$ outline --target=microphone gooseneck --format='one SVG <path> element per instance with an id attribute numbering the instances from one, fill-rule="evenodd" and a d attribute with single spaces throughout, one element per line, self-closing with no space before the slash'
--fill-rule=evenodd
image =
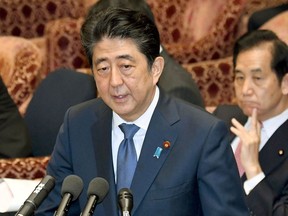
<path id="1" fill-rule="evenodd" d="M 103 201 L 103 200 L 106 196 L 109 190 L 109 185 L 107 181 L 104 178 L 98 177 L 95 178 L 90 181 L 87 192 L 88 199 L 83 211 L 82 210 L 81 216 L 88 216 L 93 215 L 93 213 L 95 209 L 97 204 Z"/>
<path id="2" fill-rule="evenodd" d="M 54 188 L 55 184 L 55 180 L 52 176 L 48 175 L 47 174 L 35 188 L 34 190 L 26 200 L 15 215 L 16 216 L 27 216 L 34 215 L 34 212 L 40 205 L 47 196 L 52 189 Z"/>
<path id="3" fill-rule="evenodd" d="M 83 189 L 83 182 L 81 178 L 79 176 L 75 175 L 69 175 L 63 181 L 61 190 L 62 200 L 58 208 L 54 214 L 54 216 L 62 216 L 66 215 L 68 211 L 72 201 L 74 201 L 78 198 L 81 193 Z"/>

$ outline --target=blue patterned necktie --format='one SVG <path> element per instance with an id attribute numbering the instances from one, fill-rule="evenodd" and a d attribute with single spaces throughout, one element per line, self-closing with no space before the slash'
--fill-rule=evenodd
<path id="1" fill-rule="evenodd" d="M 137 164 L 137 156 L 133 140 L 133 137 L 135 134 L 139 129 L 139 127 L 133 124 L 128 124 L 122 123 L 124 124 L 119 125 L 119 127 L 122 131 L 124 134 L 124 138 L 120 145 L 118 150 L 117 163 L 117 188 L 118 192 L 121 188 L 130 188 L 130 187 L 133 177 Z"/>

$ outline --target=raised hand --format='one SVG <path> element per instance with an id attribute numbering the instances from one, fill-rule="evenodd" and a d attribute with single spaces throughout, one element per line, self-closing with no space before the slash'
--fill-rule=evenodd
<path id="1" fill-rule="evenodd" d="M 259 148 L 261 136 L 261 124 L 257 119 L 257 109 L 255 108 L 254 107 L 251 118 L 251 125 L 249 129 L 243 128 L 245 127 L 234 118 L 231 120 L 233 125 L 230 129 L 234 134 L 240 138 L 242 144 L 241 149 L 241 162 L 243 167 L 244 167 L 247 178 L 248 179 L 249 179 L 253 177 L 262 172 L 262 170 L 259 161 Z"/>

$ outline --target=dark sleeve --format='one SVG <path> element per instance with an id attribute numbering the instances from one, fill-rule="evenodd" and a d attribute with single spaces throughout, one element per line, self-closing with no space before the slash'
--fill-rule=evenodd
<path id="1" fill-rule="evenodd" d="M 46 169 L 48 175 L 53 176 L 56 180 L 54 189 L 51 191 L 47 197 L 35 212 L 35 215 L 44 216 L 50 216 L 54 214 L 58 207 L 62 199 L 61 193 L 63 181 L 66 176 L 73 174 L 72 159 L 71 152 L 70 154 L 71 147 L 69 143 L 69 125 L 68 127 L 70 109 L 65 114 L 63 126 L 61 125 L 56 141 L 55 148 L 51 155 L 51 157 Z M 74 202 L 72 202 L 69 208 L 69 215 L 79 215 L 80 209 L 79 201 L 78 199 Z"/>
<path id="2" fill-rule="evenodd" d="M 22 157 L 26 157 L 31 155 L 31 149 L 30 140 L 27 128 L 23 119 L 19 112 L 17 107 L 14 102 L 10 96 L 4 83 L 0 76 L 0 158 L 9 158 Z"/>
<path id="3" fill-rule="evenodd" d="M 220 105 L 214 110 L 213 115 L 214 115 L 225 122 L 228 127 L 232 126 L 231 121 L 232 118 L 236 118 L 241 124 L 245 124 L 245 123 L 247 120 L 247 116 L 244 115 L 244 114 L 238 105 L 234 105 L 222 104 L 224 105 Z"/>
<path id="4" fill-rule="evenodd" d="M 248 209 L 245 203 L 245 197 L 244 192 L 238 172 L 237 167 L 232 150 L 228 142 L 227 135 L 227 129 L 223 122 L 219 122 L 211 128 L 209 133 L 207 136 L 199 164 L 198 179 L 199 191 L 202 207 L 206 215 L 231 215 L 248 216 Z"/>
<path id="5" fill-rule="evenodd" d="M 160 88 L 171 96 L 181 99 L 185 101 L 204 108 L 204 101 L 201 94 L 197 84 L 188 71 L 187 71 L 167 53 L 164 47 L 162 53 L 161 51 L 161 56 L 163 56 L 165 63 L 163 71 L 158 84 Z"/>
<path id="6" fill-rule="evenodd" d="M 288 215 L 288 177 L 287 173 L 288 167 L 288 159 L 287 159 L 271 173 L 262 180 L 249 194 L 246 198 L 251 214 L 251 215 L 272 216 L 281 216 Z"/>
<path id="7" fill-rule="evenodd" d="M 265 23 L 280 13 L 286 11 L 284 10 L 288 10 L 288 4 L 283 4 L 275 7 L 267 8 L 255 12 L 249 17 L 248 24 L 248 31 L 252 31 L 258 29 Z"/>

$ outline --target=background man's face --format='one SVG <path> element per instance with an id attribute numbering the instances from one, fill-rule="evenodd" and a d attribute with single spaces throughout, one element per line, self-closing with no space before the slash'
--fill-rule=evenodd
<path id="1" fill-rule="evenodd" d="M 275 73 L 271 68 L 271 62 L 272 58 L 271 53 L 271 48 L 267 43 L 258 47 L 239 53 L 238 57 L 236 61 L 235 72 L 235 79 L 234 84 L 237 100 L 240 107 L 246 115 L 251 116 L 253 108 L 257 108 L 258 114 L 258 120 L 265 120 L 281 113 L 286 108 L 285 103 L 284 95 L 282 93 L 281 85 L 280 85 Z"/>

